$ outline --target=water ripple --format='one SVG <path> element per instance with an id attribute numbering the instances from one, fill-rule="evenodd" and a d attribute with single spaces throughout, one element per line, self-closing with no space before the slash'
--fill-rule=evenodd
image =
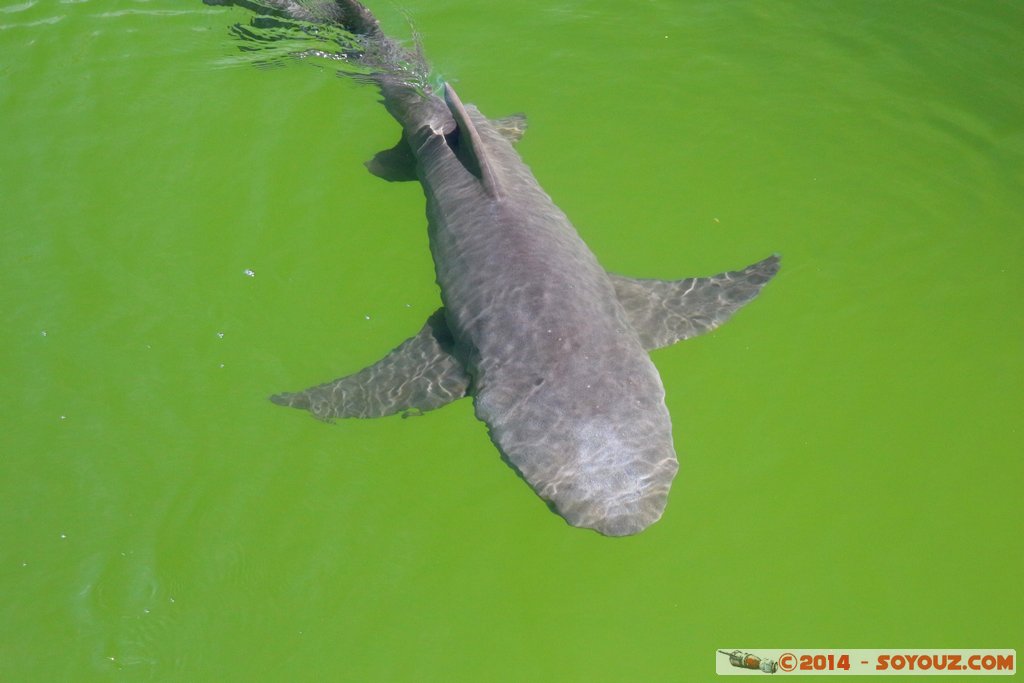
<path id="1" fill-rule="evenodd" d="M 15 13 L 27 10 L 37 4 L 36 0 L 27 0 L 29 1 L 5 7 L 0 7 L 0 12 L 5 13 Z"/>

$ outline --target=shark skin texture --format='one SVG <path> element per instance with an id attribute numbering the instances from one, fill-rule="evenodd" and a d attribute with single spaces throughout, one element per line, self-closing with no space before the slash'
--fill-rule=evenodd
<path id="1" fill-rule="evenodd" d="M 429 241 L 443 304 L 417 333 L 371 367 L 305 390 L 272 396 L 273 403 L 307 410 L 320 420 L 427 412 L 468 395 L 500 453 L 548 506 L 570 524 L 611 536 L 635 535 L 662 517 L 678 466 L 662 381 L 647 352 L 715 329 L 758 294 L 781 266 L 775 255 L 740 270 L 707 277 L 668 281 L 630 278 L 606 273 L 565 215 L 544 192 L 513 146 L 526 128 L 521 115 L 494 120 L 462 101 L 451 85 L 429 86 L 429 69 L 418 50 L 406 49 L 385 35 L 370 11 L 355 0 L 206 0 L 218 4 L 236 4 L 297 21 L 340 26 L 356 41 L 346 46 L 345 59 L 358 62 L 358 78 L 379 88 L 384 106 L 403 128 L 399 144 L 366 162 L 371 172 L 390 181 L 418 180 L 425 194 Z"/>

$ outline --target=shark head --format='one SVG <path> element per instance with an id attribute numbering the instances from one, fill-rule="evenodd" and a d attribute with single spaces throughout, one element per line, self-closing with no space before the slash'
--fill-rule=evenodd
<path id="1" fill-rule="evenodd" d="M 483 420 L 488 423 L 492 440 L 507 461 L 549 507 L 572 526 L 592 529 L 606 536 L 624 536 L 639 533 L 660 519 L 665 509 L 670 487 L 678 469 L 671 433 L 671 423 L 663 402 L 657 400 L 606 402 L 586 406 L 577 400 L 552 410 L 550 401 L 542 401 L 538 411 L 522 404 L 513 412 L 513 419 L 494 418 L 492 412 Z M 477 412 L 487 414 L 487 401 L 477 398 Z"/>
<path id="2" fill-rule="evenodd" d="M 536 489 L 539 496 L 572 526 L 592 529 L 606 536 L 623 536 L 639 533 L 660 519 L 666 507 L 669 490 L 678 468 L 670 433 L 657 434 L 657 430 L 646 431 L 652 424 L 639 429 L 635 424 L 594 420 L 577 425 L 570 449 L 559 454 L 560 467 L 550 481 Z"/>

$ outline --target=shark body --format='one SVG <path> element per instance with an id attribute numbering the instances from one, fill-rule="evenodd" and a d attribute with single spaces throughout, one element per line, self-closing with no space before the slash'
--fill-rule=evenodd
<path id="1" fill-rule="evenodd" d="M 776 255 L 741 270 L 708 277 L 672 281 L 636 279 L 607 274 L 561 210 L 551 201 L 513 147 L 526 125 L 520 117 L 492 120 L 461 100 L 450 84 L 436 90 L 426 84 L 427 67 L 419 55 L 388 39 L 369 10 L 355 0 L 264 0 L 263 4 L 295 20 L 338 25 L 357 37 L 360 49 L 347 56 L 364 68 L 362 77 L 379 87 L 385 106 L 403 128 L 399 145 L 367 162 L 371 171 L 390 180 L 419 180 L 425 193 L 430 245 L 443 305 L 417 333 L 375 364 L 357 373 L 301 391 L 272 396 L 274 403 L 306 409 L 319 418 L 374 417 L 436 408 L 471 395 L 477 417 L 485 423 L 497 448 L 540 497 L 570 524 L 613 536 L 635 534 L 661 518 L 678 467 L 662 382 L 647 352 L 714 329 L 755 296 L 780 267 Z"/>

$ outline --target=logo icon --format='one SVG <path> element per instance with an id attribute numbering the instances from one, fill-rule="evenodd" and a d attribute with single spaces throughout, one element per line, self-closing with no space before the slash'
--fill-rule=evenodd
<path id="1" fill-rule="evenodd" d="M 717 652 L 729 656 L 729 662 L 733 667 L 756 670 L 771 674 L 776 673 L 778 666 L 776 661 L 766 658 L 759 657 L 749 653 L 745 653 L 739 650 L 734 650 L 730 652 L 723 650 Z"/>

